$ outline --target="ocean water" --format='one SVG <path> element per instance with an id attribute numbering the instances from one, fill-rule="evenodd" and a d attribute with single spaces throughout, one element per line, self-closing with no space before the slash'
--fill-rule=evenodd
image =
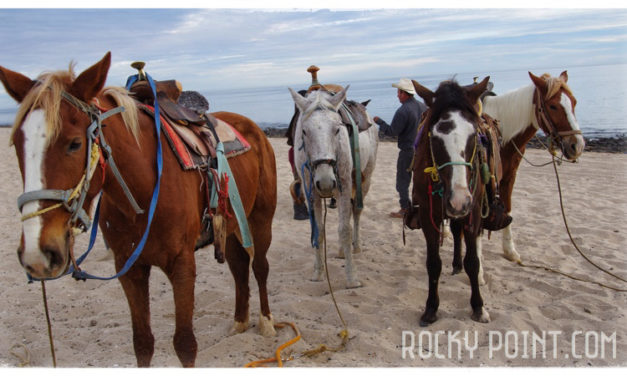
<path id="1" fill-rule="evenodd" d="M 585 137 L 601 137 L 627 134 L 627 64 L 619 65 L 587 66 L 568 68 L 569 84 L 577 100 L 576 115 Z M 293 113 L 294 105 L 287 86 L 272 86 L 268 87 L 234 90 L 205 90 L 200 92 L 210 101 L 210 111 L 228 111 L 240 113 L 252 119 L 262 127 L 286 127 Z M 372 100 L 368 105 L 369 113 L 390 122 L 399 105 L 396 95 L 396 89 L 390 86 L 393 82 L 397 82 L 400 77 L 390 77 L 347 82 L 331 82 L 336 84 L 345 85 L 350 84 L 347 98 L 359 101 Z M 431 75 L 407 75 L 433 91 L 442 80 L 455 78 L 462 84 L 470 84 L 474 76 L 484 77 L 490 74 L 496 94 L 501 94 L 532 83 L 526 70 L 510 70 L 508 71 Z M 5 95 L 0 98 L 0 125 L 12 124 L 17 106 L 12 103 L 12 99 Z M 303 82 L 292 86 L 294 90 L 306 89 L 310 83 L 310 77 L 303 68 Z M 565 69 L 549 69 L 531 70 L 536 76 L 546 72 L 556 76 Z"/>

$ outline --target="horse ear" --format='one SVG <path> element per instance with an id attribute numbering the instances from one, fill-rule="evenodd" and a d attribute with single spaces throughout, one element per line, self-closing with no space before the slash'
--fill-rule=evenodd
<path id="1" fill-rule="evenodd" d="M 531 79 L 536 87 L 541 90 L 542 93 L 546 93 L 547 89 L 547 84 L 545 80 L 540 77 L 535 76 L 535 75 L 530 72 L 528 72 Z"/>
<path id="2" fill-rule="evenodd" d="M 308 106 L 309 102 L 305 97 L 300 94 L 296 92 L 291 88 L 288 88 L 291 94 L 296 106 L 300 111 L 302 113 L 304 113 Z"/>
<path id="3" fill-rule="evenodd" d="M 339 92 L 332 96 L 329 100 L 330 103 L 336 111 L 339 110 L 340 107 L 346 98 L 347 92 L 348 88 L 349 89 L 350 85 L 347 85 L 346 87 Z"/>
<path id="4" fill-rule="evenodd" d="M 369 99 L 363 102 L 360 103 L 365 107 L 370 103 L 371 99 Z"/>
<path id="5" fill-rule="evenodd" d="M 34 85 L 35 81 L 19 73 L 12 71 L 0 66 L 0 80 L 3 84 L 8 94 L 15 100 L 20 104 L 24 98 Z"/>
<path id="6" fill-rule="evenodd" d="M 433 103 L 434 94 L 432 91 L 418 83 L 417 81 L 413 80 L 412 79 L 412 83 L 414 87 L 417 94 L 424 100 L 426 105 L 430 107 Z"/>
<path id="7" fill-rule="evenodd" d="M 471 87 L 468 92 L 468 95 L 471 101 L 471 103 L 475 103 L 486 90 L 489 82 L 490 76 L 487 76 L 479 83 Z"/>
<path id="8" fill-rule="evenodd" d="M 88 101 L 97 96 L 99 92 L 103 89 L 111 62 L 111 53 L 107 52 L 101 60 L 80 74 L 74 82 L 70 91 L 74 95 L 78 98 Z"/>
<path id="9" fill-rule="evenodd" d="M 566 83 L 568 80 L 568 75 L 566 70 L 562 72 L 559 77 L 560 77 L 561 80 Z"/>

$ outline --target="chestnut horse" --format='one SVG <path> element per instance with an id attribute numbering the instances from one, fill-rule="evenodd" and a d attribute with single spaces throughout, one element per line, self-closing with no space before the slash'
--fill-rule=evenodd
<path id="1" fill-rule="evenodd" d="M 480 293 L 478 277 L 481 262 L 477 252 L 477 244 L 482 228 L 481 199 L 484 193 L 485 186 L 480 183 L 480 143 L 478 139 L 478 127 L 481 120 L 475 107 L 478 99 L 485 90 L 490 77 L 486 77 L 482 82 L 469 88 L 461 86 L 454 81 L 445 81 L 441 83 L 435 93 L 422 86 L 417 81 L 412 81 L 417 93 L 422 97 L 429 108 L 425 116 L 414 156 L 413 175 L 412 204 L 419 206 L 418 213 L 423 233 L 427 243 L 427 264 L 429 290 L 425 310 L 420 319 L 420 326 L 426 326 L 436 321 L 439 304 L 438 284 L 442 266 L 439 254 L 442 220 L 449 218 L 452 232 L 458 238 L 463 234 L 466 250 L 463 262 L 464 268 L 470 280 L 471 290 L 470 302 L 473 312 L 471 318 L 476 321 L 486 323 L 491 319 L 483 306 L 483 301 Z"/>
<path id="2" fill-rule="evenodd" d="M 576 99 L 567 84 L 568 78 L 567 72 L 563 71 L 558 78 L 545 74 L 538 77 L 529 72 L 532 84 L 502 95 L 485 97 L 483 104 L 483 112 L 498 120 L 502 137 L 501 156 L 503 172 L 503 177 L 500 183 L 500 196 L 503 200 L 507 212 L 510 213 L 512 209 L 511 198 L 517 171 L 524 154 L 526 144 L 536 133 L 541 128 L 550 141 L 550 151 L 554 153 L 555 148 L 559 147 L 566 158 L 571 161 L 575 161 L 583 152 L 585 145 L 584 139 L 575 116 Z M 511 261 L 520 261 L 520 254 L 516 251 L 510 224 L 502 230 L 503 235 L 502 240 L 504 256 Z"/>
<path id="3" fill-rule="evenodd" d="M 23 229 L 18 252 L 19 261 L 31 276 L 41 279 L 54 278 L 64 274 L 73 259 L 73 242 L 77 225 L 72 212 L 87 211 L 102 191 L 99 223 L 105 240 L 114 253 L 116 271 L 121 270 L 147 227 L 151 198 L 157 182 L 156 166 L 157 136 L 165 146 L 164 135 L 156 132 L 153 118 L 137 108 L 124 89 L 104 87 L 111 61 L 110 52 L 103 59 L 75 77 L 73 70 L 44 74 L 34 80 L 0 66 L 0 78 L 8 93 L 20 104 L 12 136 L 24 184 L 25 195 L 66 190 L 89 184 L 84 201 L 77 207 L 75 199 L 66 200 L 62 206 L 47 198 L 35 198 L 22 206 Z M 208 202 L 203 173 L 182 171 L 170 147 L 162 149 L 162 170 L 159 195 L 150 230 L 142 253 L 127 273 L 119 277 L 130 307 L 134 348 L 138 366 L 149 366 L 154 352 L 154 338 L 150 328 L 149 279 L 152 266 L 157 266 L 168 276 L 173 288 L 176 327 L 173 342 L 176 353 L 183 366 L 194 366 L 198 347 L 192 325 L 196 269 L 194 250 L 201 231 L 201 219 Z M 214 116 L 230 124 L 246 138 L 252 147 L 248 152 L 228 160 L 238 187 L 254 243 L 253 271 L 258 283 L 261 304 L 260 331 L 266 335 L 274 335 L 273 321 L 268 303 L 266 283 L 269 270 L 266 254 L 271 242 L 271 225 L 276 206 L 277 188 L 274 152 L 263 132 L 249 119 L 234 113 L 218 112 Z M 236 294 L 234 330 L 245 331 L 248 325 L 249 275 L 250 257 L 238 240 L 235 217 L 227 220 L 226 258 L 235 281 Z M 143 213 L 137 215 L 110 166 L 101 164 L 85 173 L 89 164 L 87 128 L 103 112 L 121 105 L 125 106 L 124 117 L 117 113 L 103 120 L 103 127 L 94 142 L 103 145 L 106 138 L 119 171 Z"/>

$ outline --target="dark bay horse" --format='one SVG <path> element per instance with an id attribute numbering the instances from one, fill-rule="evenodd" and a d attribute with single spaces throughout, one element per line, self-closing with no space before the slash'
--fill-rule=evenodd
<path id="1" fill-rule="evenodd" d="M 117 272 L 122 268 L 147 227 L 150 202 L 157 180 L 156 153 L 158 136 L 167 145 L 162 133 L 156 134 L 153 118 L 137 108 L 127 92 L 119 88 L 104 88 L 111 61 L 110 53 L 76 77 L 73 70 L 44 74 L 34 80 L 0 66 L 0 79 L 8 92 L 20 105 L 12 135 L 26 192 L 52 192 L 82 187 L 89 183 L 83 203 L 71 213 L 68 208 L 77 202 L 73 198 L 61 206 L 51 199 L 39 198 L 26 203 L 22 206 L 23 230 L 18 251 L 19 261 L 31 276 L 42 279 L 61 276 L 71 265 L 76 223 L 73 214 L 83 209 L 87 212 L 98 194 L 102 192 L 99 224 L 106 241 L 113 251 Z M 126 274 L 119 277 L 130 307 L 134 347 L 138 366 L 149 366 L 154 352 L 154 338 L 150 328 L 149 279 L 152 266 L 158 266 L 168 277 L 173 287 L 176 326 L 173 343 L 176 352 L 183 366 L 194 366 L 198 348 L 192 324 L 196 270 L 194 249 L 201 232 L 201 220 L 208 201 L 202 173 L 182 171 L 170 147 L 163 147 L 163 171 L 160 182 L 160 191 L 149 234 L 143 252 Z M 253 271 L 258 283 L 261 304 L 260 331 L 265 335 L 274 335 L 273 321 L 268 303 L 266 283 L 269 270 L 266 254 L 271 242 L 271 226 L 277 199 L 277 185 L 274 152 L 263 132 L 249 119 L 237 114 L 222 112 L 213 115 L 231 124 L 253 147 L 247 152 L 228 160 L 238 187 L 254 244 Z M 238 239 L 237 223 L 234 216 L 227 220 L 226 258 L 235 281 L 236 296 L 234 330 L 243 332 L 248 326 L 249 275 L 250 257 Z M 119 171 L 144 214 L 137 214 L 113 173 L 111 166 L 100 163 L 91 164 L 88 146 L 87 128 L 93 120 L 94 107 L 103 112 L 122 105 L 126 111 L 104 119 L 101 133 L 94 143 L 107 140 Z M 103 159 L 96 154 L 94 160 Z"/>
<path id="2" fill-rule="evenodd" d="M 500 186 L 500 195 L 504 202 L 506 210 L 509 214 L 512 209 L 511 197 L 518 167 L 521 163 L 527 142 L 541 129 L 549 137 L 551 152 L 560 148 L 565 158 L 574 162 L 583 152 L 585 145 L 584 139 L 575 116 L 576 99 L 567 84 L 568 78 L 567 72 L 563 71 L 558 78 L 545 74 L 539 77 L 529 72 L 532 83 L 528 85 L 499 96 L 486 96 L 483 103 L 483 111 L 499 121 L 500 129 L 502 135 L 501 158 L 503 165 L 503 176 Z M 516 251 L 510 224 L 502 230 L 503 236 L 502 240 L 504 256 L 511 261 L 520 261 L 520 254 Z"/>
<path id="3" fill-rule="evenodd" d="M 479 288 L 478 276 L 480 267 L 480 259 L 477 253 L 477 242 L 482 228 L 481 203 L 485 187 L 480 181 L 478 128 L 480 120 L 476 106 L 478 99 L 486 88 L 490 77 L 486 77 L 482 82 L 469 88 L 461 86 L 454 81 L 445 81 L 441 83 L 435 93 L 412 80 L 417 93 L 422 97 L 429 108 L 423 122 L 414 157 L 412 203 L 419 206 L 418 213 L 422 229 L 427 245 L 427 264 L 429 292 L 425 310 L 420 319 L 420 326 L 426 326 L 436 321 L 439 304 L 438 286 L 442 265 L 439 253 L 442 223 L 445 218 L 450 218 L 451 230 L 458 240 L 463 233 L 466 249 L 463 265 L 470 280 L 471 294 L 472 319 L 486 324 L 491 319 L 484 307 Z"/>

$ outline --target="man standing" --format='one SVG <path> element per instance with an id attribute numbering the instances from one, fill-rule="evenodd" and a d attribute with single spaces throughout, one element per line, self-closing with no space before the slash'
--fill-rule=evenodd
<path id="1" fill-rule="evenodd" d="M 401 105 L 396 112 L 390 125 L 377 116 L 373 119 L 379 126 L 380 131 L 389 136 L 397 136 L 399 152 L 397 163 L 396 184 L 396 189 L 399 194 L 400 211 L 388 214 L 394 218 L 403 218 L 405 214 L 410 207 L 409 188 L 411 180 L 411 164 L 414 152 L 413 148 L 418 126 L 421 118 L 422 113 L 426 110 L 426 106 L 421 102 L 417 101 L 414 97 L 416 93 L 410 79 L 402 78 L 399 82 L 391 85 L 397 88 L 397 96 Z"/>

